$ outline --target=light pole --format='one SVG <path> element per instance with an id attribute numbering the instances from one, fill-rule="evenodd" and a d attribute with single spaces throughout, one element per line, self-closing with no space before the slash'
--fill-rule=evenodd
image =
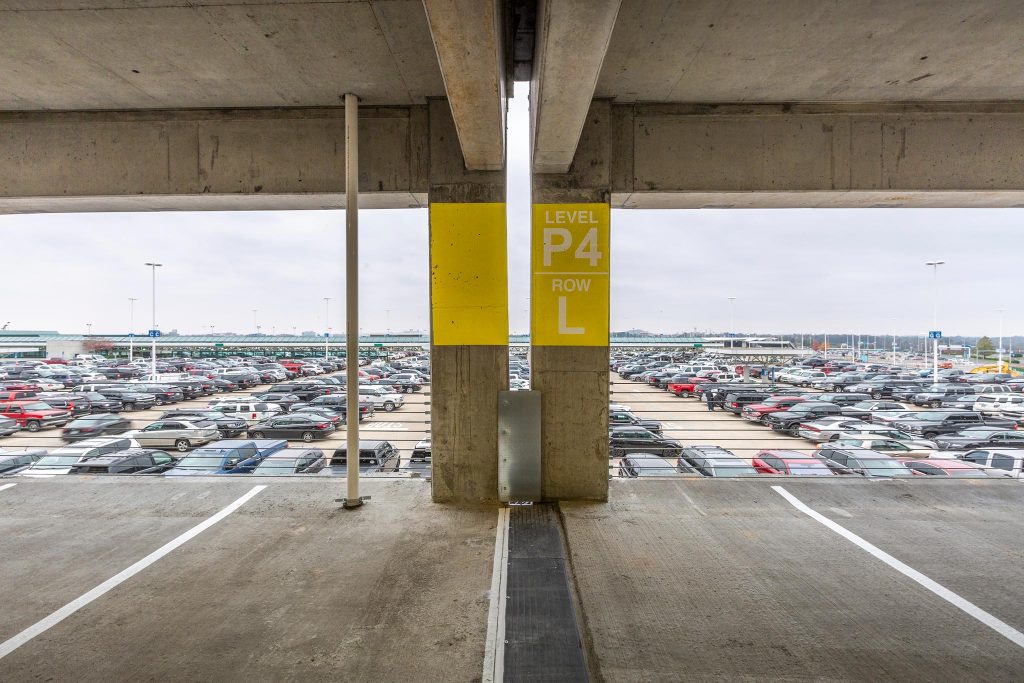
<path id="1" fill-rule="evenodd" d="M 897 339 L 896 331 L 894 326 L 893 334 L 892 351 L 892 365 L 895 366 L 896 364 Z M 897 319 L 893 319 L 894 325 L 896 320 Z"/>
<path id="2" fill-rule="evenodd" d="M 134 304 L 137 298 L 129 297 L 128 299 L 130 303 L 130 317 L 129 340 L 129 363 L 133 362 L 134 332 Z"/>
<path id="3" fill-rule="evenodd" d="M 933 268 L 933 332 L 937 324 L 937 305 L 938 301 L 937 284 L 937 271 L 939 266 L 945 264 L 945 261 L 937 260 L 924 263 Z M 935 336 L 933 348 L 933 383 L 938 384 L 938 349 L 939 339 Z"/>
<path id="4" fill-rule="evenodd" d="M 1003 362 L 1003 313 L 1005 309 L 997 309 L 999 316 L 999 341 L 997 350 L 998 356 L 998 368 L 997 372 L 1003 372 L 1002 368 Z"/>
<path id="5" fill-rule="evenodd" d="M 252 309 L 254 320 L 254 324 L 255 334 L 259 334 L 260 327 L 258 323 L 258 319 L 257 315 L 258 313 L 258 309 Z"/>
<path id="6" fill-rule="evenodd" d="M 734 331 L 734 303 L 737 297 L 731 296 L 728 299 L 730 303 L 730 324 L 729 329 L 726 336 L 731 335 Z"/>
<path id="7" fill-rule="evenodd" d="M 91 331 L 92 325 L 91 323 L 87 323 L 87 336 L 91 336 L 92 335 Z"/>
<path id="8" fill-rule="evenodd" d="M 156 359 L 157 355 L 156 346 L 156 337 L 154 332 L 157 328 L 156 323 L 156 297 L 155 278 L 156 268 L 164 266 L 159 263 L 146 263 L 145 265 L 151 267 L 152 279 L 152 325 L 150 333 L 151 335 L 151 372 L 154 376 L 157 374 L 156 365 Z"/>
<path id="9" fill-rule="evenodd" d="M 325 355 L 324 357 L 327 361 L 329 353 L 329 337 L 330 333 L 329 316 L 329 303 L 332 297 L 323 297 L 325 304 Z"/>

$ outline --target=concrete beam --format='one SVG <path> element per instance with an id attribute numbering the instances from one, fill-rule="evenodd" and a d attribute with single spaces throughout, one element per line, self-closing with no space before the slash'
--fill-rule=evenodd
<path id="1" fill-rule="evenodd" d="M 323 209 L 344 207 L 344 141 L 343 108 L 196 110 L 136 112 L 0 113 L 0 213 L 84 211 Z M 400 208 L 425 206 L 428 187 L 429 157 L 427 106 L 361 108 L 360 205 L 365 208 Z"/>
<path id="2" fill-rule="evenodd" d="M 626 208 L 763 208 L 786 207 L 991 207 L 1024 206 L 1024 103 L 886 104 L 863 105 L 613 105 L 612 206 Z"/>
<path id="3" fill-rule="evenodd" d="M 498 0 L 423 0 L 432 37 L 459 139 L 466 169 L 480 171 L 495 171 L 504 169 L 505 145 L 506 90 L 503 36 L 503 4 Z"/>
<path id="4" fill-rule="evenodd" d="M 538 0 L 537 33 L 533 78 L 531 83 L 533 167 L 535 173 L 567 173 L 573 159 L 593 96 L 618 13 L 621 0 Z"/>

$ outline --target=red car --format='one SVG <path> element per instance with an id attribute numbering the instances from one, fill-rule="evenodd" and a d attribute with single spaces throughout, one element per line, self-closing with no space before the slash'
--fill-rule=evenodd
<path id="1" fill-rule="evenodd" d="M 759 473 L 768 474 L 781 474 L 795 476 L 833 476 L 834 472 L 822 461 L 814 456 L 791 450 L 762 450 L 752 459 L 752 465 Z"/>
<path id="2" fill-rule="evenodd" d="M 64 426 L 74 418 L 70 411 L 55 409 L 43 402 L 32 399 L 19 400 L 7 401 L 0 404 L 0 415 L 13 419 L 22 427 L 31 432 L 35 432 L 45 427 L 56 426 Z"/>
<path id="3" fill-rule="evenodd" d="M 668 385 L 668 390 L 678 397 L 684 397 L 693 395 L 695 393 L 697 384 L 711 382 L 710 378 L 694 378 L 692 381 L 680 383 L 673 383 Z"/>
<path id="4" fill-rule="evenodd" d="M 765 423 L 765 418 L 768 414 L 785 411 L 798 403 L 807 400 L 798 396 L 774 396 L 766 399 L 763 403 L 757 404 L 752 404 L 744 407 L 741 415 L 745 420 Z"/>

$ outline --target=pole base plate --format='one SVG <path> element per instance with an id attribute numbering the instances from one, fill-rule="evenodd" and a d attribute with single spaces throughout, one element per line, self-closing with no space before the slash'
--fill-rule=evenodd
<path id="1" fill-rule="evenodd" d="M 335 502 L 341 502 L 344 509 L 355 509 L 363 506 L 364 502 L 370 500 L 372 496 L 362 496 L 356 499 L 340 498 L 335 500 Z"/>

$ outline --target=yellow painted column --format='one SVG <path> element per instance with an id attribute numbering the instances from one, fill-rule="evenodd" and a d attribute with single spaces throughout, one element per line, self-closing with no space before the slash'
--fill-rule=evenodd
<path id="1" fill-rule="evenodd" d="M 508 309 L 506 207 L 505 202 L 438 202 L 430 204 L 430 235 L 432 367 L 431 372 L 432 495 L 436 502 L 476 503 L 497 501 L 497 428 L 498 392 L 508 389 Z"/>
<path id="2" fill-rule="evenodd" d="M 608 373 L 610 257 L 610 208 L 607 202 L 584 203 L 539 203 L 532 206 L 531 283 L 531 360 L 532 388 L 542 393 L 542 496 L 548 500 L 585 499 L 606 500 L 608 489 Z"/>

